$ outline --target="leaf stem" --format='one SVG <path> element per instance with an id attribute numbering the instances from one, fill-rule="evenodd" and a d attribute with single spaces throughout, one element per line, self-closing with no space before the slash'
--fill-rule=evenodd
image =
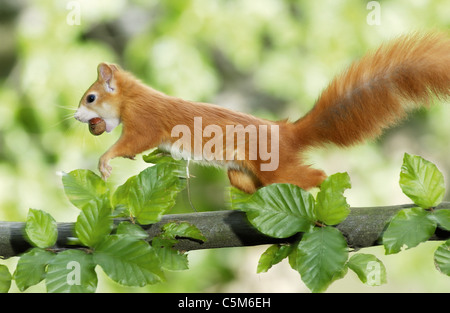
<path id="1" fill-rule="evenodd" d="M 319 221 L 316 221 L 314 222 L 316 226 L 320 227 L 324 227 L 327 226 Z"/>

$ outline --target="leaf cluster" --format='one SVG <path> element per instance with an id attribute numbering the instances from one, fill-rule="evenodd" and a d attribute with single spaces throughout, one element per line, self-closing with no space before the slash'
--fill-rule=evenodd
<path id="1" fill-rule="evenodd" d="M 408 196 L 414 203 L 417 207 L 401 210 L 393 217 L 383 235 L 382 240 L 387 254 L 394 254 L 400 252 L 403 248 L 410 249 L 428 240 L 435 232 L 437 227 L 450 232 L 450 211 L 436 209 L 443 199 L 445 192 L 445 186 L 443 174 L 438 169 L 436 165 L 418 156 L 405 154 L 404 157 L 400 175 L 400 185 L 404 194 Z M 448 240 L 438 247 L 434 255 L 434 260 L 436 268 L 444 274 L 450 276 L 450 240 Z"/>
<path id="2" fill-rule="evenodd" d="M 0 264 L 0 291 L 7 292 L 13 278 L 21 292 L 44 280 L 48 292 L 95 292 L 97 287 L 96 266 L 101 267 L 106 274 L 117 283 L 128 286 L 143 286 L 164 281 L 164 270 L 176 271 L 188 269 L 187 255 L 173 248 L 181 237 L 201 241 L 207 240 L 196 227 L 185 222 L 169 223 L 163 226 L 159 235 L 149 240 L 148 235 L 139 224 L 156 223 L 174 205 L 176 196 L 186 186 L 184 161 L 176 161 L 157 150 L 143 159 L 154 164 L 113 190 L 97 175 L 87 170 L 76 170 L 63 175 L 62 180 L 65 192 L 70 202 L 80 210 L 74 229 L 74 237 L 69 242 L 59 243 L 57 225 L 52 216 L 41 210 L 30 209 L 24 231 L 26 237 L 33 247 L 20 257 L 15 271 L 12 276 L 6 266 Z M 338 173 L 326 178 L 316 196 L 294 185 L 286 184 L 275 184 L 262 188 L 250 196 L 232 187 L 230 195 L 233 209 L 245 211 L 249 222 L 262 233 L 275 238 L 299 238 L 295 243 L 271 245 L 261 256 L 257 268 L 258 273 L 265 272 L 286 258 L 293 269 L 299 273 L 304 283 L 312 292 L 323 292 L 335 281 L 345 276 L 349 269 L 354 272 L 365 285 L 377 286 L 387 282 L 386 269 L 382 262 L 373 255 L 362 253 L 351 253 L 345 237 L 335 226 L 343 222 L 351 211 L 343 192 L 351 187 L 348 173 Z M 438 209 L 445 192 L 443 175 L 434 164 L 419 157 L 405 154 L 400 176 L 400 186 L 404 192 L 417 206 L 399 211 L 388 224 L 381 238 L 387 254 L 399 253 L 404 246 L 409 249 L 429 239 L 438 227 L 450 232 L 450 211 Z M 450 277 L 450 239 L 440 245 L 435 252 L 434 259 L 437 269 Z M 116 225 L 113 220 L 120 216 L 123 220 Z"/>
<path id="3" fill-rule="evenodd" d="M 367 254 L 356 254 L 349 258 L 349 250 L 346 240 L 341 232 L 334 226 L 344 221 L 350 212 L 350 208 L 343 194 L 345 190 L 351 187 L 350 180 L 347 173 L 338 173 L 326 178 L 316 198 L 310 193 L 296 186 L 288 184 L 275 184 L 262 188 L 251 196 L 246 195 L 235 189 L 231 193 L 233 208 L 245 211 L 251 224 L 264 234 L 277 238 L 287 238 L 301 231 L 302 237 L 297 243 L 286 245 L 272 245 L 263 253 L 259 261 L 257 271 L 259 273 L 268 271 L 271 267 L 287 257 L 292 268 L 299 272 L 304 283 L 314 292 L 322 292 L 334 281 L 344 276 L 349 268 L 357 273 L 358 277 L 365 283 L 371 285 L 378 285 L 386 281 L 384 265 L 375 256 Z"/>
<path id="4" fill-rule="evenodd" d="M 148 241 L 148 234 L 138 224 L 156 223 L 174 205 L 176 196 L 185 186 L 185 178 L 181 176 L 183 166 L 182 161 L 177 162 L 172 159 L 158 158 L 152 153 L 147 158 L 158 163 L 146 169 L 139 174 L 130 178 L 113 192 L 99 176 L 88 170 L 76 170 L 63 175 L 62 180 L 65 192 L 70 202 L 80 210 L 74 229 L 75 238 L 70 239 L 70 243 L 62 243 L 63 248 L 57 243 L 58 233 L 57 225 L 52 216 L 41 210 L 30 209 L 28 215 L 25 228 L 25 235 L 33 248 L 22 255 L 12 276 L 0 266 L 0 291 L 8 291 L 11 279 L 15 280 L 17 287 L 22 291 L 44 280 L 48 292 L 95 292 L 97 287 L 96 267 L 100 266 L 112 280 L 122 285 L 139 287 L 164 281 L 164 270 L 184 270 L 188 268 L 187 255 L 172 248 L 180 237 L 202 241 L 206 240 L 196 227 L 187 223 L 169 223 L 163 226 L 160 235 Z M 115 226 L 113 217 L 129 217 Z"/>
<path id="5" fill-rule="evenodd" d="M 245 211 L 250 222 L 253 226 L 266 235 L 277 238 L 288 238 L 297 233 L 301 233 L 301 239 L 294 244 L 272 245 L 261 255 L 257 269 L 257 273 L 266 272 L 274 265 L 287 258 L 291 267 L 300 273 L 302 280 L 312 292 L 324 292 L 332 282 L 345 276 L 349 269 L 355 272 L 361 281 L 368 285 L 377 286 L 387 282 L 386 269 L 382 262 L 373 255 L 360 253 L 353 254 L 350 258 L 347 242 L 342 233 L 334 226 L 345 220 L 350 212 L 349 206 L 343 194 L 345 190 L 351 187 L 347 173 L 338 173 L 327 178 L 322 185 L 320 191 L 315 198 L 308 192 L 290 184 L 275 184 L 262 188 L 250 196 L 235 189 L 231 191 L 233 208 Z M 444 197 L 445 187 L 443 176 L 434 164 L 420 157 L 405 154 L 400 176 L 400 185 L 403 191 L 417 206 L 399 211 L 388 224 L 382 236 L 382 240 L 387 254 L 398 253 L 404 246 L 408 249 L 430 239 L 438 227 L 450 232 L 450 211 L 436 209 Z M 435 252 L 434 259 L 437 269 L 446 275 L 450 275 L 450 239 L 439 246 Z"/>

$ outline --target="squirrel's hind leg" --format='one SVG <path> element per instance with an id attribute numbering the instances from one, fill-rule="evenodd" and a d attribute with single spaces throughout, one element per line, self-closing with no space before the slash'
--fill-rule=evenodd
<path id="1" fill-rule="evenodd" d="M 230 181 L 231 185 L 247 193 L 254 193 L 258 188 L 262 187 L 262 185 L 258 178 L 250 172 L 238 170 L 239 169 L 228 169 L 228 177 Z"/>

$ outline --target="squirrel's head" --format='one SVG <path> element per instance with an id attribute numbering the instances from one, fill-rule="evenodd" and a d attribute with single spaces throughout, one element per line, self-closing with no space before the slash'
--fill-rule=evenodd
<path id="1" fill-rule="evenodd" d="M 110 132 L 120 124 L 120 106 L 121 100 L 119 94 L 117 78 L 120 68 L 114 64 L 100 63 L 97 68 L 98 74 L 98 78 L 94 83 L 85 93 L 81 99 L 79 106 L 74 116 L 79 122 L 87 123 L 94 118 L 102 118 L 106 123 L 106 131 Z"/>

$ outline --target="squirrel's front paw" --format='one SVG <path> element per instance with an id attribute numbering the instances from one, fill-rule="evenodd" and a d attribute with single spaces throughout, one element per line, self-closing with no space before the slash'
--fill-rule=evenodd
<path id="1" fill-rule="evenodd" d="M 98 167 L 102 177 L 102 179 L 106 181 L 109 176 L 110 176 L 112 171 L 112 167 L 109 164 L 109 159 L 100 158 L 99 164 Z"/>

